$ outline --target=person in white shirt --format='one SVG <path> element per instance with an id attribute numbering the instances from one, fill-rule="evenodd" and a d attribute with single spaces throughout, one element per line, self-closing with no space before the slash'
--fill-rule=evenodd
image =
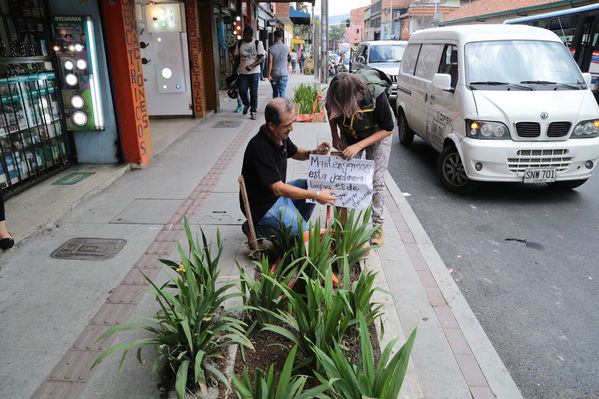
<path id="1" fill-rule="evenodd" d="M 234 55 L 239 66 L 239 72 L 238 83 L 239 91 L 243 105 L 243 115 L 246 115 L 249 108 L 250 112 L 250 118 L 254 120 L 257 118 L 258 98 L 258 87 L 260 80 L 260 66 L 266 54 L 263 44 L 258 40 L 253 40 L 253 29 L 250 27 L 246 27 L 243 32 L 243 39 L 235 45 Z M 249 99 L 248 96 L 248 88 L 249 90 Z"/>

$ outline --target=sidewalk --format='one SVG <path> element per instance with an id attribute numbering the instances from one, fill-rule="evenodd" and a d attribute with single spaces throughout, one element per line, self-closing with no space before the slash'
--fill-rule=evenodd
<path id="1" fill-rule="evenodd" d="M 210 238 L 219 229 L 224 241 L 221 278 L 230 279 L 237 275 L 236 262 L 249 267 L 248 252 L 240 226 L 244 219 L 239 209 L 237 180 L 246 143 L 257 131 L 263 120 L 263 112 L 255 122 L 232 112 L 236 100 L 221 104 L 224 111 L 196 124 L 182 137 L 161 153 L 147 168 L 131 170 L 115 167 L 99 167 L 106 175 L 103 185 L 83 195 L 77 204 L 65 202 L 56 207 L 55 227 L 30 233 L 29 238 L 0 257 L 0 376 L 0 393 L 8 398 L 160 398 L 159 378 L 151 374 L 151 361 L 142 367 L 131 353 L 119 375 L 113 375 L 120 356 L 115 353 L 90 372 L 88 367 L 104 348 L 95 344 L 95 337 L 111 325 L 155 314 L 156 302 L 142 292 L 146 289 L 139 271 L 159 279 L 163 278 L 157 258 L 176 258 L 175 244 L 182 236 L 182 216 L 186 215 L 195 231 L 202 227 Z M 391 177 L 387 175 L 386 244 L 369 258 L 367 267 L 379 271 L 379 285 L 393 293 L 394 297 L 380 296 L 386 311 L 385 340 L 408 336 L 413 328 L 418 328 L 411 364 L 401 396 L 405 398 L 520 398 L 519 392 L 406 200 Z M 75 237 L 123 239 L 128 243 L 111 259 L 102 261 L 54 259 L 49 256 L 62 244 Z M 290 138 L 301 147 L 311 148 L 330 138 L 327 123 L 297 124 Z M 25 213 L 40 216 L 45 205 L 59 203 L 63 199 L 50 200 L 52 186 L 21 194 L 47 201 Z M 290 161 L 288 179 L 306 176 L 307 162 Z M 313 82 L 311 77 L 292 75 L 287 96 L 292 96 L 295 84 Z M 260 105 L 264 105 L 270 97 L 269 82 L 260 82 Z M 126 342 L 144 335 L 139 332 L 120 333 L 113 343 Z M 8 210 L 17 208 L 16 197 L 8 201 Z M 18 228 L 18 221 L 13 222 L 9 210 L 9 224 L 13 230 Z M 149 360 L 151 355 L 147 349 L 141 356 Z M 26 221 L 37 226 L 35 219 Z"/>

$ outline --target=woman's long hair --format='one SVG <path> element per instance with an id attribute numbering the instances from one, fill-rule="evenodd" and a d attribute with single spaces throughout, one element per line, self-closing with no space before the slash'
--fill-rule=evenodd
<path id="1" fill-rule="evenodd" d="M 328 111 L 330 120 L 339 116 L 343 116 L 350 120 L 354 114 L 361 110 L 361 104 L 365 97 L 368 88 L 364 80 L 354 74 L 344 72 L 338 74 L 332 81 L 328 89 L 326 99 L 326 107 Z M 362 114 L 358 113 L 355 116 L 361 120 Z"/>

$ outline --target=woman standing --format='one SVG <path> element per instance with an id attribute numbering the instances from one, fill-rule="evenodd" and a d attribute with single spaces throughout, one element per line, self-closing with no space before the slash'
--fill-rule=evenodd
<path id="1" fill-rule="evenodd" d="M 376 84 L 368 85 L 362 77 L 355 74 L 345 73 L 339 73 L 331 82 L 327 92 L 326 105 L 331 130 L 333 147 L 341 151 L 344 159 L 360 158 L 364 149 L 366 153 L 366 159 L 375 161 L 375 167 L 373 183 L 373 209 L 372 220 L 379 227 L 370 239 L 373 244 L 384 244 L 383 226 L 384 218 L 384 179 L 388 164 L 393 132 L 395 124 L 385 89 L 378 90 Z"/>
<path id="2" fill-rule="evenodd" d="M 5 216 L 5 212 L 3 199 L 4 198 L 0 197 L 0 247 L 2 250 L 6 250 L 14 246 L 14 240 L 8 231 L 6 225 Z"/>

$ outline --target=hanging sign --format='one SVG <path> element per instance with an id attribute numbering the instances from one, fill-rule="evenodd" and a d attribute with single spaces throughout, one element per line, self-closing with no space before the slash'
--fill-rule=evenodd
<path id="1" fill-rule="evenodd" d="M 335 206 L 356 209 L 365 209 L 372 203 L 374 166 L 374 161 L 370 160 L 355 159 L 347 160 L 337 156 L 321 155 L 312 155 L 310 157 L 310 163 L 308 175 L 308 189 L 314 191 L 319 191 L 327 189 L 332 190 L 335 196 L 339 198 L 335 204 Z"/>

